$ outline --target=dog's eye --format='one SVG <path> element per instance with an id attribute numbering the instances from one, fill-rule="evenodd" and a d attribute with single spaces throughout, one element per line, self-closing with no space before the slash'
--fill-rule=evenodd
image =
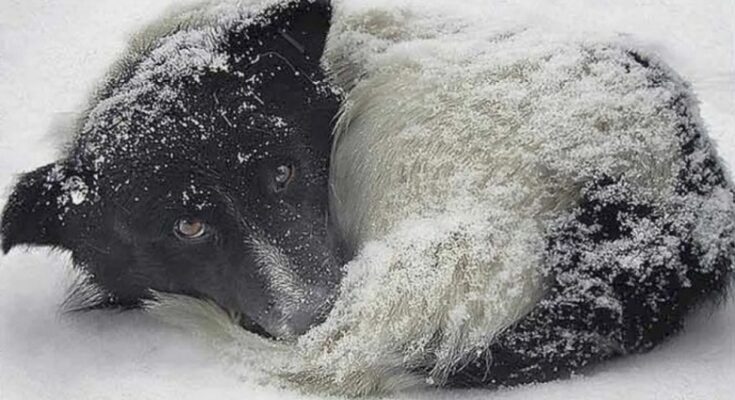
<path id="1" fill-rule="evenodd" d="M 275 188 L 277 192 L 283 191 L 291 181 L 294 177 L 295 169 L 292 165 L 281 165 L 276 168 L 274 178 Z"/>
<path id="2" fill-rule="evenodd" d="M 174 230 L 175 234 L 180 238 L 189 240 L 203 237 L 207 232 L 207 225 L 202 221 L 198 219 L 186 218 L 182 218 L 175 223 Z"/>

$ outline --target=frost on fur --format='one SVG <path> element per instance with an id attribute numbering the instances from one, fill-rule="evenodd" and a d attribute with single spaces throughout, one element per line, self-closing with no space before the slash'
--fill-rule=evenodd
<path id="1" fill-rule="evenodd" d="M 420 9 L 364 7 L 344 1 L 335 16 L 323 62 L 346 97 L 337 127 L 331 167 L 332 215 L 355 256 L 347 265 L 338 298 L 326 321 L 294 341 L 277 344 L 289 348 L 290 363 L 264 361 L 273 375 L 310 392 L 356 395 L 387 392 L 425 385 L 506 385 L 555 379 L 612 356 L 648 350 L 679 329 L 687 311 L 727 286 L 732 269 L 735 210 L 731 186 L 703 129 L 690 88 L 671 70 L 651 56 L 639 54 L 612 37 L 591 38 L 519 27 L 501 29 Z M 239 348 L 233 363 L 247 365 L 249 351 L 260 361 L 267 342 L 252 342 L 252 337 L 227 334 L 232 340 L 224 348 Z M 198 315 L 195 331 L 229 331 L 228 323 L 208 318 L 209 310 Z"/>

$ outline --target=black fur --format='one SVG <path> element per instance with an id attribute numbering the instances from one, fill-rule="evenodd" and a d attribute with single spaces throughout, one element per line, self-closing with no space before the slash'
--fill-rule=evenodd
<path id="1" fill-rule="evenodd" d="M 227 68 L 201 68 L 179 77 L 175 70 L 146 65 L 148 54 L 111 80 L 89 112 L 65 158 L 21 177 L 4 211 L 1 231 L 5 253 L 16 245 L 46 245 L 71 250 L 74 263 L 90 274 L 90 281 L 102 288 L 109 296 L 95 297 L 109 306 L 136 307 L 155 290 L 210 298 L 229 310 L 242 313 L 249 327 L 275 335 L 301 333 L 325 314 L 340 274 L 337 244 L 327 228 L 327 178 L 332 126 L 341 100 L 326 81 L 319 64 L 331 18 L 331 7 L 325 2 L 292 1 L 264 11 L 243 26 L 236 24 L 220 38 L 212 31 L 201 31 L 215 42 L 216 54 L 225 54 Z M 277 249 L 290 260 L 291 273 L 313 299 L 286 315 L 259 261 L 253 239 Z M 206 236 L 184 241 L 172 229 L 182 217 L 206 222 Z M 296 172 L 284 188 L 274 179 L 279 166 L 289 166 Z M 197 57 L 200 45 L 184 42 L 177 51 Z M 167 46 L 165 38 L 155 46 Z M 142 68 L 153 72 L 141 75 Z"/>

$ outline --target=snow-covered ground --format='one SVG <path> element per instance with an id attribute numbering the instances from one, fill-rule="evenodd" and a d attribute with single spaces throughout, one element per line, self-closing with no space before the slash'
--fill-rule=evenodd
<path id="1" fill-rule="evenodd" d="M 93 313 L 78 315 L 59 315 L 58 308 L 71 277 L 67 255 L 44 250 L 16 251 L 0 259 L 0 399 L 102 399 L 301 398 L 298 394 L 240 380 L 225 369 L 201 342 L 139 313 Z M 126 34 L 152 19 L 173 1 L 105 0 L 82 2 L 71 0 L 0 0 L 0 186 L 6 192 L 16 173 L 29 170 L 53 160 L 59 142 L 50 130 L 62 127 L 68 113 L 75 111 L 100 75 L 124 46 Z M 735 0 L 525 0 L 470 0 L 474 5 L 483 4 L 501 17 L 545 24 L 551 19 L 590 29 L 610 29 L 631 35 L 632 39 L 659 54 L 692 83 L 701 100 L 703 116 L 728 165 L 735 164 Z M 585 377 L 504 391 L 410 393 L 403 398 L 584 399 L 735 399 L 735 303 L 711 312 L 703 312 L 691 319 L 685 332 L 649 354 L 607 363 Z"/>

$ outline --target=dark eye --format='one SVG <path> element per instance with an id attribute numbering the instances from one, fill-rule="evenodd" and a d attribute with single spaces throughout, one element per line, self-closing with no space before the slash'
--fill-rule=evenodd
<path id="1" fill-rule="evenodd" d="M 294 177 L 295 169 L 292 165 L 281 165 L 276 168 L 274 177 L 275 189 L 277 193 L 284 190 Z"/>
<path id="2" fill-rule="evenodd" d="M 182 218 L 177 221 L 174 227 L 174 231 L 177 237 L 187 240 L 196 239 L 203 237 L 207 232 L 207 225 L 202 220 L 190 218 Z"/>

